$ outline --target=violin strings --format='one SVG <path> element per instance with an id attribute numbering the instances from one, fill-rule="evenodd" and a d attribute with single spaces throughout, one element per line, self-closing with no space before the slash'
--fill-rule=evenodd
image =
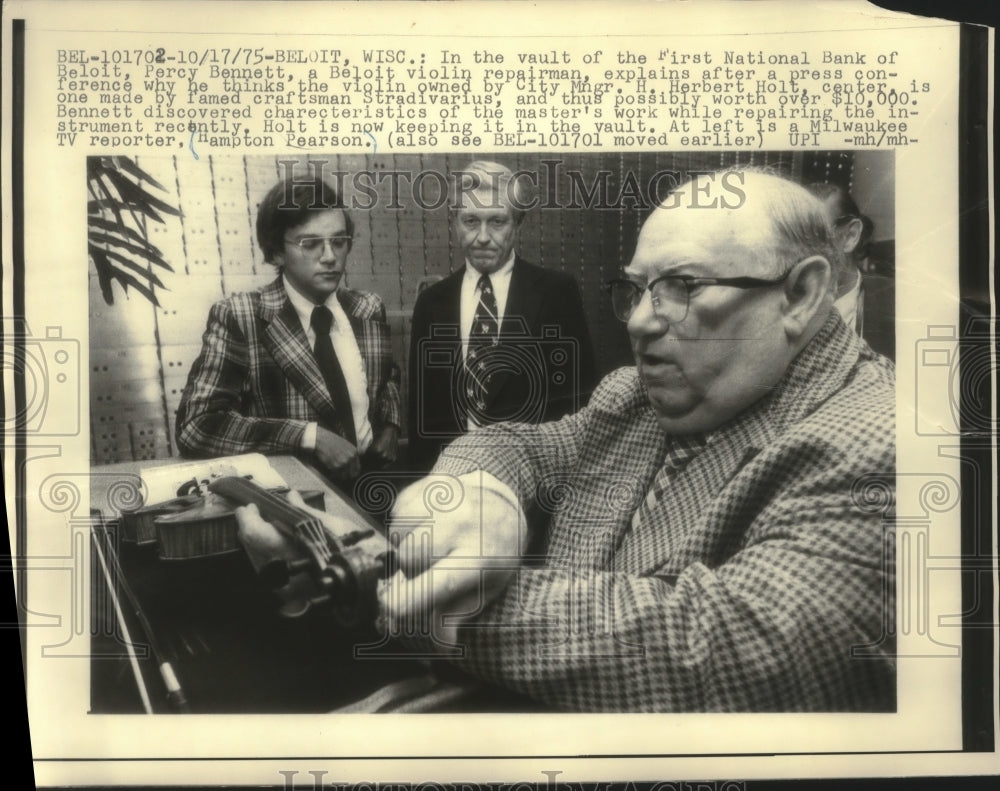
<path id="1" fill-rule="evenodd" d="M 242 502 L 257 504 L 263 518 L 278 522 L 295 534 L 303 541 L 319 563 L 324 566 L 330 561 L 334 554 L 330 546 L 330 537 L 321 521 L 307 512 L 292 505 L 283 497 L 242 478 L 231 477 L 219 479 L 211 485 L 212 489 L 223 495 Z"/>

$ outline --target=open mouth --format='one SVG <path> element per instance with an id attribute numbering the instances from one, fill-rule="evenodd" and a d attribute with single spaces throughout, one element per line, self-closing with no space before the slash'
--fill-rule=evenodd
<path id="1" fill-rule="evenodd" d="M 683 377 L 680 368 L 674 361 L 650 355 L 639 355 L 638 360 L 638 371 L 643 380 L 648 384 L 658 384 L 669 385 L 674 384 Z"/>
<path id="2" fill-rule="evenodd" d="M 676 363 L 669 359 L 647 354 L 640 354 L 638 357 L 640 367 L 644 370 L 658 370 L 677 369 L 678 367 Z"/>

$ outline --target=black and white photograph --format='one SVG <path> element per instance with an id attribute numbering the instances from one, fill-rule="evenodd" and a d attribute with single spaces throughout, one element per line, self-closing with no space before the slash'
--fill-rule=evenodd
<path id="1" fill-rule="evenodd" d="M 92 10 L 55 0 L 4 6 L 4 349 L 4 464 L 16 612 L 7 625 L 20 644 L 32 770 L 39 787 L 185 785 L 370 790 L 389 784 L 470 790 L 516 783 L 556 789 L 594 781 L 742 791 L 768 779 L 960 775 L 996 772 L 995 310 L 989 144 L 993 29 L 890 12 L 862 2 L 512 3 L 97 3 Z"/>
<path id="2" fill-rule="evenodd" d="M 384 157 L 377 168 L 361 157 L 95 158 L 88 163 L 91 323 L 90 329 L 92 462 L 115 502 L 94 500 L 110 524 L 108 552 L 124 579 L 106 595 L 125 593 L 140 619 L 102 632 L 145 634 L 151 668 L 172 667 L 166 680 L 133 672 L 136 691 L 104 660 L 94 708 L 179 704 L 191 712 L 348 709 L 362 711 L 894 711 L 893 559 L 883 516 L 867 489 L 891 487 L 895 463 L 893 154 L 861 151 L 754 155 L 668 153 L 462 158 L 429 154 Z M 212 491 L 215 479 L 254 476 L 243 456 L 267 457 L 302 489 L 324 490 L 337 521 L 294 505 L 254 512 Z M 316 304 L 330 306 L 345 338 L 324 348 L 318 341 Z M 151 496 L 149 478 L 181 463 L 177 489 Z M 342 539 L 374 531 L 368 556 Z M 223 469 L 191 474 L 191 458 Z M 341 538 L 313 535 L 318 523 Z"/>

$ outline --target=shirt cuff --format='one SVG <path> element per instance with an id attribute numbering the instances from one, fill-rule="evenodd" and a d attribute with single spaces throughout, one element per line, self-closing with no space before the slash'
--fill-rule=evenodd
<path id="1" fill-rule="evenodd" d="M 314 422 L 309 422 L 306 426 L 304 430 L 300 445 L 302 449 L 311 451 L 315 450 L 317 434 L 318 423 Z"/>

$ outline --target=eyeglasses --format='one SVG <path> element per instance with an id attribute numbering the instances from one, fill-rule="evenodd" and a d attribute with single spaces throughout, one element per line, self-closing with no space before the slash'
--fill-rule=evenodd
<path id="1" fill-rule="evenodd" d="M 343 235 L 329 237 L 317 236 L 307 236 L 296 240 L 288 239 L 283 239 L 286 243 L 298 246 L 303 254 L 314 257 L 319 257 L 325 248 L 325 244 L 329 244 L 332 250 L 336 253 L 342 252 L 348 248 L 352 241 L 352 237 Z"/>
<path id="2" fill-rule="evenodd" d="M 696 287 L 720 285 L 746 289 L 776 285 L 785 281 L 790 273 L 786 272 L 781 278 L 771 280 L 748 277 L 722 278 L 698 277 L 679 275 L 665 275 L 655 279 L 644 287 L 630 280 L 621 278 L 612 280 L 607 284 L 610 291 L 614 315 L 621 321 L 628 321 L 641 300 L 645 291 L 650 291 L 654 315 L 670 324 L 684 321 L 688 312 L 691 290 Z"/>

